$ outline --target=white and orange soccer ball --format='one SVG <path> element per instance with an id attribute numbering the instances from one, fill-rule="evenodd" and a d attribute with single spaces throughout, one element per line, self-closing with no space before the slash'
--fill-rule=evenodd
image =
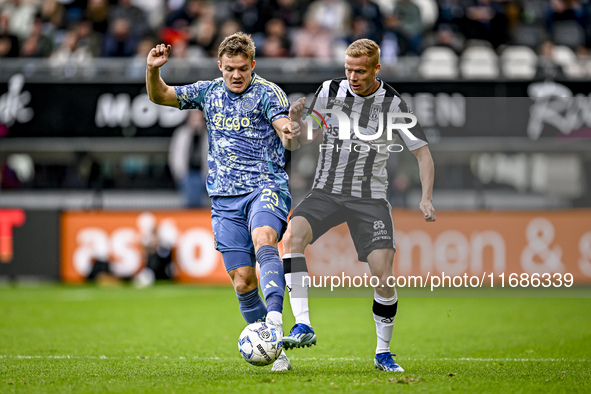
<path id="1" fill-rule="evenodd" d="M 282 351 L 283 345 L 281 334 L 277 329 L 263 322 L 257 322 L 248 325 L 242 332 L 239 337 L 238 346 L 240 353 L 244 360 L 255 366 L 262 366 L 271 364 L 278 358 Z"/>

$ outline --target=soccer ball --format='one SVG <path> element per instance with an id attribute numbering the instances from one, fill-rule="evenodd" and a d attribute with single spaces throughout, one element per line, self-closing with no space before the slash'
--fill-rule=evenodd
<path id="1" fill-rule="evenodd" d="M 273 363 L 279 356 L 283 347 L 283 342 L 277 329 L 268 325 L 264 322 L 257 322 L 248 325 L 242 332 L 239 337 L 238 346 L 240 353 L 244 359 L 251 364 L 257 366 L 263 366 Z"/>

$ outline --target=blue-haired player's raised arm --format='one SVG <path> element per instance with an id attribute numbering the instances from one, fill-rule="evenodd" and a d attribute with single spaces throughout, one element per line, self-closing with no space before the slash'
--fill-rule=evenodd
<path id="1" fill-rule="evenodd" d="M 146 83 L 149 96 L 153 102 L 182 109 L 197 109 L 203 111 L 208 131 L 208 164 L 207 189 L 212 201 L 212 224 L 217 250 L 221 252 L 225 266 L 232 281 L 243 317 L 249 323 L 265 320 L 279 329 L 282 336 L 282 313 L 285 282 L 282 263 L 277 248 L 287 226 L 287 216 L 292 204 L 288 186 L 288 176 L 285 170 L 285 149 L 297 149 L 300 126 L 290 121 L 290 103 L 282 89 L 254 73 L 255 46 L 250 36 L 243 33 L 236 33 L 223 40 L 218 51 L 218 65 L 223 77 L 210 81 L 200 81 L 184 86 L 168 86 L 161 78 L 159 70 L 167 61 L 172 47 L 161 44 L 151 50 L 147 59 Z M 273 371 L 290 370 L 291 365 L 284 352 L 273 364 Z M 261 286 L 266 306 L 259 294 L 256 271 L 256 260 L 261 266 Z"/>

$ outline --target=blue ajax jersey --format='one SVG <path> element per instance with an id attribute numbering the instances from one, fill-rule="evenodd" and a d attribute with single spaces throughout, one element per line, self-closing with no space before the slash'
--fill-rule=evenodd
<path id="1" fill-rule="evenodd" d="M 253 73 L 250 85 L 242 94 L 234 94 L 226 89 L 223 78 L 218 78 L 212 81 L 201 81 L 188 85 L 175 87 L 176 95 L 181 109 L 198 109 L 203 111 L 207 126 L 209 140 L 207 188 L 210 196 L 233 196 L 245 194 L 261 188 L 276 188 L 288 192 L 288 177 L 285 171 L 285 152 L 280 139 L 271 123 L 282 117 L 288 117 L 289 103 L 285 93 L 278 87 Z"/>

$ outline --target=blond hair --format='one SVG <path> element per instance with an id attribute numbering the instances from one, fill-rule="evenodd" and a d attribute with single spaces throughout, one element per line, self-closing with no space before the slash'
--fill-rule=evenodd
<path id="1" fill-rule="evenodd" d="M 380 59 L 380 49 L 377 43 L 372 40 L 368 39 L 359 39 L 350 44 L 345 53 L 347 56 L 356 57 L 367 56 L 374 67 L 379 63 Z"/>
<path id="2" fill-rule="evenodd" d="M 218 51 L 218 58 L 221 59 L 224 54 L 230 57 L 241 54 L 245 56 L 252 61 L 255 56 L 255 45 L 250 35 L 242 32 L 238 32 L 225 38 L 220 45 Z"/>

